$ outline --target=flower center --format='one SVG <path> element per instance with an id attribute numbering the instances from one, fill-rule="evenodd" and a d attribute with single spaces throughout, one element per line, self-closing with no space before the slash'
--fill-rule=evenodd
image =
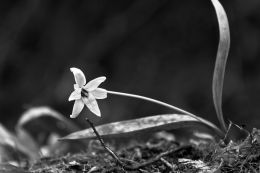
<path id="1" fill-rule="evenodd" d="M 88 99 L 89 94 L 87 93 L 89 92 L 84 89 L 82 89 L 81 92 L 81 96 L 83 97 L 87 97 Z"/>

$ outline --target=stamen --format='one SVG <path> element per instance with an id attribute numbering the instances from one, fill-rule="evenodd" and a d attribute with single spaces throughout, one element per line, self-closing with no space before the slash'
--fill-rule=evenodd
<path id="1" fill-rule="evenodd" d="M 89 96 L 88 91 L 87 91 L 84 89 L 82 89 L 81 92 L 81 96 L 84 97 L 88 97 Z"/>

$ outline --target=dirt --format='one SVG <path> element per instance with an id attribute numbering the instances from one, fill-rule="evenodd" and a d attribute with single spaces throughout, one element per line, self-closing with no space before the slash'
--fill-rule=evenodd
<path id="1" fill-rule="evenodd" d="M 29 170 L 33 172 L 71 172 L 75 173 L 80 172 L 116 172 L 120 173 L 127 172 L 171 172 L 174 166 L 170 166 L 168 165 L 160 159 L 149 164 L 136 170 L 125 170 L 122 166 L 118 165 L 114 159 L 108 154 L 106 150 L 97 143 L 95 141 L 90 148 L 89 152 L 83 152 L 75 154 L 68 154 L 65 156 L 53 158 L 43 158 L 39 161 L 31 166 Z M 194 171 L 197 169 L 188 165 L 184 166 L 177 163 L 178 158 L 187 158 L 196 160 L 204 157 L 202 151 L 195 148 L 190 145 L 181 147 L 175 142 L 166 141 L 162 139 L 158 141 L 149 141 L 145 143 L 138 143 L 132 144 L 126 148 L 122 148 L 116 151 L 118 155 L 128 166 L 146 162 L 151 159 L 164 152 L 168 151 L 172 149 L 178 149 L 176 152 L 167 154 L 166 156 L 162 157 L 165 162 L 166 160 L 169 164 L 176 165 L 175 171 L 184 172 L 188 169 Z"/>
<path id="2" fill-rule="evenodd" d="M 77 173 L 83 172 L 88 173 L 104 173 L 108 172 L 121 173 L 129 172 L 134 173 L 157 173 L 180 172 L 213 172 L 217 173 L 224 172 L 260 172 L 260 130 L 254 129 L 250 135 L 244 140 L 236 143 L 231 141 L 227 144 L 225 144 L 221 141 L 217 143 L 209 142 L 192 143 L 184 145 L 169 138 L 158 138 L 154 137 L 144 142 L 133 141 L 123 146 L 117 148 L 112 144 L 107 144 L 119 157 L 121 161 L 127 165 L 127 167 L 120 165 L 100 144 L 97 140 L 90 141 L 86 148 L 86 150 L 78 153 L 71 154 L 69 153 L 62 156 L 48 157 L 42 158 L 32 164 L 27 164 L 24 168 L 25 172 L 40 173 L 50 173 L 48 172 L 58 173 L 62 172 Z M 134 168 L 136 169 L 128 169 L 130 167 Z M 12 171 L 16 173 L 20 171 Z"/>

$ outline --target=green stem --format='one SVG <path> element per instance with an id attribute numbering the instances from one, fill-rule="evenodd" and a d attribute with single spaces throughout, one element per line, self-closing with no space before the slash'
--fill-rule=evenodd
<path id="1" fill-rule="evenodd" d="M 207 120 L 206 120 L 191 113 L 174 106 L 158 100 L 153 99 L 148 97 L 132 94 L 120 92 L 112 91 L 108 91 L 107 89 L 107 93 L 110 94 L 122 96 L 135 98 L 139 99 L 144 100 L 158 104 L 171 109 L 182 113 L 190 116 L 205 124 L 213 129 L 220 137 L 224 136 L 223 132 L 216 126 L 212 123 Z"/>
<path id="2" fill-rule="evenodd" d="M 124 164 L 119 158 L 110 148 L 106 146 L 103 140 L 97 131 L 93 123 L 87 118 L 86 119 L 86 120 L 89 124 L 93 130 L 96 136 L 100 142 L 102 146 L 103 146 L 105 150 L 107 150 L 110 155 L 121 165 L 123 166 Z"/>

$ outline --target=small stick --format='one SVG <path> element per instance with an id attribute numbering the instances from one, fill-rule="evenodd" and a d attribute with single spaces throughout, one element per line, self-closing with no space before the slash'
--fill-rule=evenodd
<path id="1" fill-rule="evenodd" d="M 171 169 L 171 171 L 175 172 L 175 167 L 177 167 L 173 165 L 163 158 L 160 158 L 161 161 L 170 169 Z"/>
<path id="2" fill-rule="evenodd" d="M 165 152 L 162 153 L 147 161 L 143 163 L 138 164 L 131 166 L 129 166 L 122 162 L 116 154 L 108 147 L 106 145 L 93 124 L 90 120 L 86 118 L 86 120 L 89 124 L 93 130 L 96 136 L 105 150 L 107 150 L 110 155 L 117 161 L 117 163 L 125 169 L 128 170 L 137 170 L 148 165 L 160 160 L 161 158 L 170 154 L 176 153 L 177 152 L 183 149 L 187 149 L 191 147 L 189 146 L 184 146 L 173 149 L 170 149 Z"/>
<path id="3" fill-rule="evenodd" d="M 234 124 L 230 121 L 229 120 L 229 125 L 223 140 L 224 142 L 227 138 L 232 125 Z"/>
<path id="4" fill-rule="evenodd" d="M 221 166 L 222 167 L 224 163 L 224 159 L 222 158 L 221 157 L 221 162 L 218 167 L 217 170 L 221 170 Z"/>

